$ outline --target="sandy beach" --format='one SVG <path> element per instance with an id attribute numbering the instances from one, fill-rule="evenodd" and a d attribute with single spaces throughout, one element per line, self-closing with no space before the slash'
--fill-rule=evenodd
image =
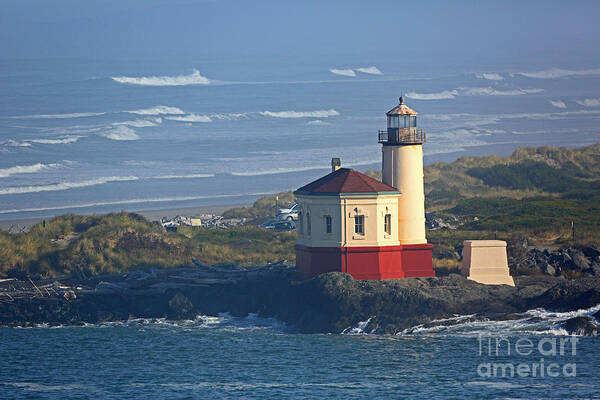
<path id="1" fill-rule="evenodd" d="M 216 214 L 218 215 L 229 209 L 236 207 L 252 206 L 249 204 L 233 205 L 216 205 L 182 208 L 144 210 L 140 211 L 130 211 L 144 216 L 146 218 L 151 221 L 159 220 L 163 217 L 174 217 L 178 215 L 185 216 L 193 216 L 201 214 Z M 49 220 L 54 217 L 47 217 L 43 218 L 39 218 L 5 220 L 0 220 L 0 230 L 5 231 L 9 231 L 15 233 L 23 231 L 28 231 L 30 227 L 45 219 Z M 77 214 L 85 215 L 93 213 L 82 212 Z"/>

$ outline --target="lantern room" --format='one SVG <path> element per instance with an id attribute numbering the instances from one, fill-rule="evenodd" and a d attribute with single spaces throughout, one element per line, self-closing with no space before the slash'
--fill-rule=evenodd
<path id="1" fill-rule="evenodd" d="M 399 99 L 399 104 L 387 113 L 387 130 L 383 131 L 379 131 L 379 143 L 396 145 L 404 143 L 411 144 L 425 142 L 425 132 L 417 130 L 417 113 L 405 104 L 402 95 Z"/>

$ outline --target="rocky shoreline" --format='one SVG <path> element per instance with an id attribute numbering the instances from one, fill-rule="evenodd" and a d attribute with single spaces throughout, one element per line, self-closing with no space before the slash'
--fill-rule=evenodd
<path id="1" fill-rule="evenodd" d="M 472 315 L 481 320 L 501 320 L 522 318 L 519 313 L 538 308 L 563 312 L 590 308 L 600 304 L 600 277 L 585 277 L 573 280 L 549 276 L 523 276 L 515 278 L 516 287 L 500 285 L 483 285 L 454 274 L 445 277 L 376 281 L 356 281 L 346 273 L 329 273 L 305 282 L 296 278 L 293 267 L 280 263 L 247 269 L 231 266 L 187 268 L 144 271 L 113 275 L 96 276 L 88 279 L 64 279 L 51 281 L 7 280 L 0 282 L 0 326 L 71 325 L 127 320 L 137 318 L 165 318 L 173 320 L 192 319 L 199 315 L 216 315 L 226 312 L 234 316 L 245 316 L 251 313 L 283 321 L 289 331 L 303 333 L 339 333 L 364 321 L 363 331 L 372 333 L 395 334 L 415 326 L 458 315 Z M 573 334 L 594 335 L 598 333 L 598 313 L 593 317 L 578 317 L 564 323 L 562 328 Z"/>

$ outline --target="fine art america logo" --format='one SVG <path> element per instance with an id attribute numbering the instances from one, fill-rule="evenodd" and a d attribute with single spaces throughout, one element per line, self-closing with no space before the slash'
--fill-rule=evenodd
<path id="1" fill-rule="evenodd" d="M 540 377 L 576 377 L 576 363 L 572 362 L 577 353 L 577 344 L 579 340 L 577 337 L 545 337 L 534 340 L 527 338 L 514 338 L 486 336 L 480 334 L 478 338 L 478 351 L 479 357 L 486 358 L 488 362 L 482 362 L 477 367 L 477 373 L 481 378 Z M 513 362 L 516 360 L 524 362 Z"/>

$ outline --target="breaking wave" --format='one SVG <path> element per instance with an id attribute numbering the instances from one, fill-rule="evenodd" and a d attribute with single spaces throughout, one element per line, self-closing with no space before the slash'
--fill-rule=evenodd
<path id="1" fill-rule="evenodd" d="M 354 77 L 357 75 L 356 74 L 353 69 L 330 69 L 329 71 L 334 74 L 349 77 Z"/>
<path id="2" fill-rule="evenodd" d="M 472 315 L 465 315 L 442 319 L 434 320 L 428 323 L 406 329 L 399 335 L 417 335 L 428 334 L 470 336 L 487 335 L 491 334 L 498 335 L 524 334 L 541 335 L 566 335 L 570 334 L 560 325 L 565 321 L 574 317 L 591 315 L 600 310 L 600 304 L 593 307 L 569 312 L 554 312 L 543 309 L 535 309 L 519 314 L 522 318 L 514 320 L 498 321 L 492 321 Z"/>
<path id="3" fill-rule="evenodd" d="M 32 165 L 19 165 L 3 169 L 0 169 L 0 178 L 8 177 L 12 175 L 34 173 L 46 170 L 53 168 L 60 167 L 60 164 L 49 164 L 37 163 Z"/>
<path id="4" fill-rule="evenodd" d="M 11 117 L 17 119 L 63 119 L 78 118 L 87 117 L 98 116 L 106 114 L 105 112 L 92 112 L 88 113 L 78 113 L 56 114 L 45 114 L 31 115 L 17 116 Z"/>
<path id="5" fill-rule="evenodd" d="M 143 109 L 138 110 L 124 111 L 130 113 L 141 115 L 181 115 L 186 113 L 179 108 L 160 105 L 154 107 Z"/>
<path id="6" fill-rule="evenodd" d="M 446 90 L 441 92 L 435 93 L 423 93 L 409 92 L 404 95 L 408 98 L 420 100 L 435 100 L 454 99 L 458 94 L 457 90 L 450 91 Z"/>
<path id="7" fill-rule="evenodd" d="M 194 114 L 192 114 L 194 113 L 182 116 L 177 116 L 165 117 L 165 119 L 176 121 L 187 122 L 212 122 L 212 120 L 209 116 Z"/>
<path id="8" fill-rule="evenodd" d="M 111 130 L 110 132 L 101 135 L 111 140 L 124 141 L 132 141 L 140 139 L 140 136 L 132 129 L 126 126 L 122 125 Z"/>
<path id="9" fill-rule="evenodd" d="M 111 77 L 111 79 L 119 83 L 135 85 L 150 86 L 174 86 L 197 85 L 206 85 L 210 83 L 209 79 L 201 75 L 197 69 L 193 69 L 193 73 L 189 75 L 169 76 L 159 76 L 137 77 L 128 77 L 124 76 L 116 77 Z"/>
<path id="10" fill-rule="evenodd" d="M 469 87 L 461 87 L 453 90 L 447 90 L 435 93 L 420 93 L 410 92 L 405 95 L 408 98 L 420 100 L 440 100 L 453 99 L 459 96 L 514 96 L 537 93 L 543 92 L 543 89 L 520 89 L 500 90 L 490 87 L 477 87 L 473 88 Z"/>
<path id="11" fill-rule="evenodd" d="M 234 194 L 211 195 L 191 196 L 169 197 L 157 198 L 151 199 L 145 198 L 100 202 L 94 202 L 70 205 L 53 206 L 17 209 L 0 210 L 0 214 L 7 214 L 25 212 L 51 211 L 84 208 L 107 206 L 115 205 L 134 204 L 157 203 L 168 202 L 211 199 L 230 198 L 252 196 L 263 196 L 273 194 L 270 192 L 258 192 L 254 193 Z"/>
<path id="12" fill-rule="evenodd" d="M 570 70 L 555 68 L 551 69 L 533 72 L 519 72 L 520 75 L 531 78 L 544 79 L 550 79 L 561 78 L 571 76 L 579 76 L 596 75 L 600 75 L 600 69 L 578 70 Z"/>
<path id="13" fill-rule="evenodd" d="M 340 115 L 340 113 L 333 109 L 328 110 L 320 110 L 303 112 L 293 111 L 283 111 L 277 112 L 267 111 L 259 112 L 260 115 L 278 118 L 323 118 Z"/>
<path id="14" fill-rule="evenodd" d="M 567 107 L 565 103 L 563 101 L 557 100 L 555 101 L 551 100 L 549 101 L 551 105 L 557 108 L 564 109 L 568 108 Z"/>
<path id="15" fill-rule="evenodd" d="M 63 182 L 45 185 L 25 186 L 1 188 L 0 191 L 0 195 L 20 194 L 53 191 L 59 191 L 77 188 L 100 185 L 112 182 L 131 181 L 139 180 L 139 178 L 134 176 L 113 176 L 109 177 L 103 177 L 95 179 L 73 182 Z"/>
<path id="16" fill-rule="evenodd" d="M 600 106 L 600 98 L 592 98 L 588 99 L 580 100 L 576 101 L 577 104 L 587 107 L 596 107 Z"/>
<path id="17" fill-rule="evenodd" d="M 383 73 L 375 66 L 371 66 L 369 67 L 361 68 L 357 68 L 357 71 L 362 73 L 374 75 L 383 75 Z"/>
<path id="18" fill-rule="evenodd" d="M 138 119 L 130 121 L 116 122 L 111 125 L 120 126 L 122 125 L 127 126 L 141 128 L 146 127 L 150 127 L 160 125 L 162 122 L 162 118 L 158 117 L 154 118 L 146 119 Z"/>
<path id="19" fill-rule="evenodd" d="M 322 120 L 317 120 L 319 119 L 315 120 L 314 120 L 307 122 L 307 125 L 314 125 L 316 126 L 329 125 L 329 123 Z"/>
<path id="20" fill-rule="evenodd" d="M 475 75 L 480 79 L 484 79 L 494 81 L 499 81 L 504 80 L 504 76 L 503 78 L 500 74 L 494 73 L 484 73 L 480 74 Z"/>
<path id="21" fill-rule="evenodd" d="M 31 143 L 46 144 L 66 144 L 73 143 L 77 142 L 80 138 L 83 138 L 83 136 L 68 136 L 70 137 L 66 137 L 57 139 L 33 139 L 26 141 Z"/>

